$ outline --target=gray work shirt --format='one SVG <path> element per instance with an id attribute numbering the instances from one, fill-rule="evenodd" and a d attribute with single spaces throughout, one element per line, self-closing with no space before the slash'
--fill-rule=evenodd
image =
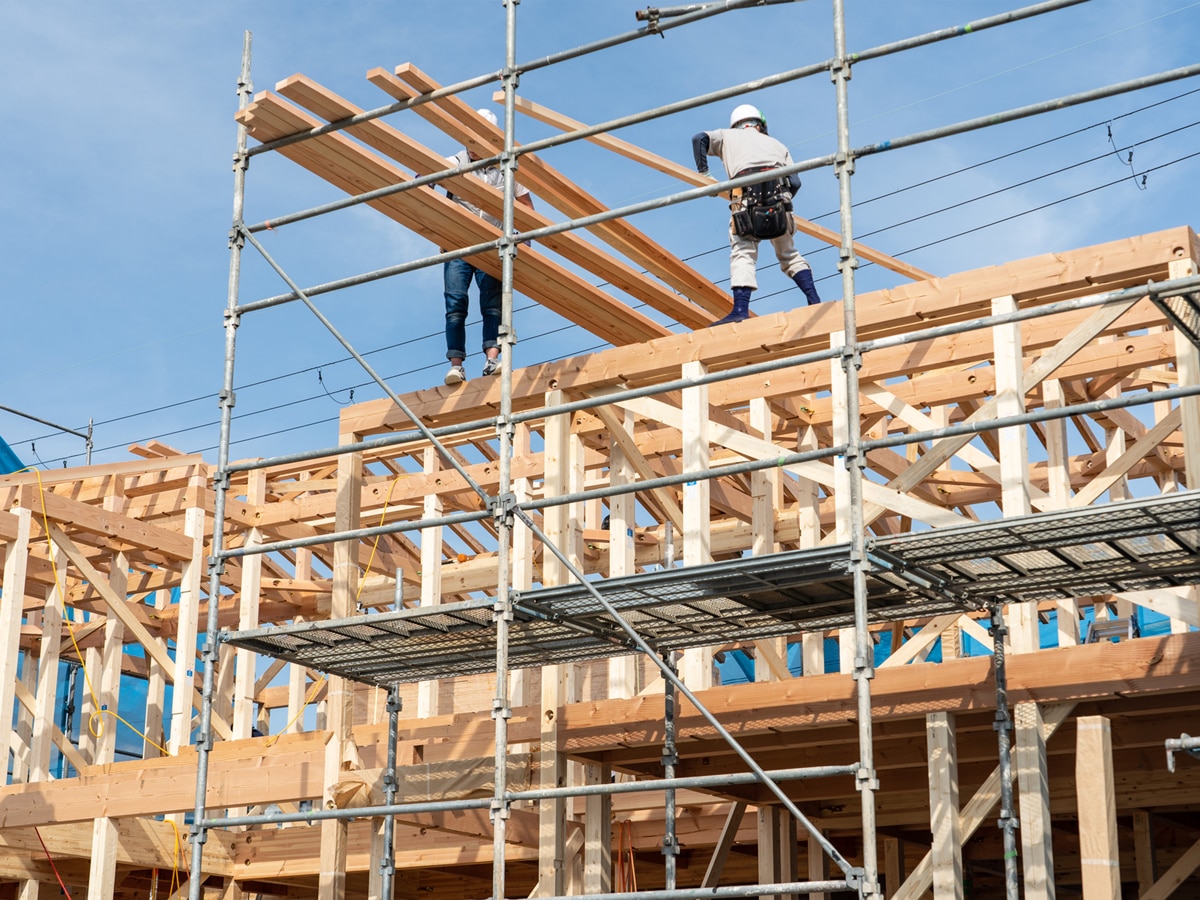
<path id="1" fill-rule="evenodd" d="M 470 176 L 476 177 L 495 188 L 503 190 L 504 174 L 502 169 L 498 166 L 493 165 L 470 173 Z M 497 228 L 501 228 L 501 221 L 493 215 L 484 212 L 461 197 L 451 193 L 452 199 L 474 214 L 486 220 Z M 471 160 L 465 149 L 448 159 L 455 166 L 467 165 Z M 515 187 L 514 197 L 518 198 L 529 194 L 529 190 L 518 183 Z"/>
<path id="2" fill-rule="evenodd" d="M 708 155 L 720 158 L 729 179 L 748 170 L 792 165 L 789 151 L 784 144 L 752 127 L 706 131 L 709 140 Z"/>

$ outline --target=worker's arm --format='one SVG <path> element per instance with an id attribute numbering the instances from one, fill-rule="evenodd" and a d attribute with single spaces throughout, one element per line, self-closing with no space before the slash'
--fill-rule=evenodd
<path id="1" fill-rule="evenodd" d="M 692 138 L 692 142 L 695 164 L 698 172 L 703 175 L 709 174 L 707 158 L 709 154 L 710 139 L 707 132 L 698 132 Z"/>

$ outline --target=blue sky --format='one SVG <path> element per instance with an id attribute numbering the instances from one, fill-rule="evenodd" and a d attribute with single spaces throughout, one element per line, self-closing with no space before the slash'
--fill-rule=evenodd
<path id="1" fill-rule="evenodd" d="M 80 431 L 94 418 L 97 463 L 125 460 L 130 443 L 153 439 L 215 459 L 233 181 L 235 89 L 245 29 L 253 33 L 253 81 L 257 91 L 300 71 L 367 109 L 389 101 L 363 77 L 369 69 L 412 62 L 446 85 L 502 67 L 505 10 L 499 0 L 177 4 L 136 0 L 76 2 L 0 2 L 0 223 L 4 287 L 0 403 Z M 856 235 L 867 243 L 940 275 L 1197 222 L 1200 79 L 1194 78 L 859 161 L 853 185 Z M 850 96 L 851 144 L 858 146 L 1200 62 L 1200 1 L 1092 2 L 855 67 Z M 524 76 L 519 93 L 589 123 L 626 115 L 832 57 L 831 2 L 807 1 L 736 12 Z M 340 406 L 381 395 L 306 310 L 296 304 L 247 316 L 239 330 L 233 458 L 273 455 L 334 444 Z M 440 271 L 423 270 L 317 300 L 320 307 L 399 393 L 439 383 L 445 366 Z M 267 233 L 263 243 L 299 284 L 310 285 L 421 257 L 436 249 L 378 214 L 360 208 Z M 608 0 L 521 0 L 516 58 L 524 62 L 637 28 L 635 4 Z M 856 51 L 1019 7 L 991 0 L 847 0 L 848 47 Z M 797 161 L 835 150 L 835 94 L 826 75 L 741 97 L 760 106 Z M 634 224 L 723 286 L 728 286 L 723 205 L 710 200 L 640 216 Z M 547 160 L 613 207 L 676 192 L 678 183 L 594 147 L 575 145 L 548 152 Z M 248 175 L 246 217 L 255 222 L 337 198 L 337 192 L 285 160 L 257 157 Z M 519 366 L 598 349 L 597 339 L 518 297 Z M 726 125 L 731 100 L 623 130 L 619 136 L 688 165 L 692 132 Z M 0 434 L 26 463 L 82 464 L 82 440 L 0 411 Z M 829 169 L 805 174 L 799 213 L 836 229 L 837 183 Z M 753 309 L 762 314 L 792 307 L 801 296 L 773 266 L 762 271 Z M 283 284 L 248 250 L 243 271 L 242 302 L 281 293 Z M 826 298 L 841 296 L 834 251 L 800 238 Z M 449 156 L 458 148 L 408 113 L 388 121 Z M 868 265 L 858 272 L 861 292 L 900 283 L 900 277 Z M 533 140 L 550 132 L 519 117 L 518 140 Z M 490 86 L 466 95 L 475 107 L 490 103 Z"/>

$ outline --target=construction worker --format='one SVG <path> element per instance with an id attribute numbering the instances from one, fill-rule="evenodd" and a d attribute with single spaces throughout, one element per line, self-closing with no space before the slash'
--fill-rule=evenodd
<path id="1" fill-rule="evenodd" d="M 795 248 L 793 237 L 792 198 L 801 185 L 798 175 L 793 174 L 733 190 L 730 205 L 731 210 L 730 235 L 731 251 L 730 264 L 733 311 L 713 325 L 744 321 L 749 315 L 750 294 L 757 288 L 756 269 L 759 240 L 770 240 L 780 267 L 803 292 L 809 305 L 820 303 L 809 264 Z M 692 139 L 696 167 L 700 174 L 709 175 L 707 156 L 719 156 L 729 179 L 790 165 L 792 161 L 788 150 L 782 143 L 768 135 L 765 117 L 757 107 L 743 103 L 732 111 L 729 128 L 697 133 Z"/>
<path id="2" fill-rule="evenodd" d="M 465 322 L 469 309 L 469 289 L 472 279 L 477 284 L 483 325 L 484 376 L 497 375 L 501 370 L 498 336 L 502 315 L 502 285 L 500 280 L 460 258 L 444 263 L 444 283 L 446 355 L 451 364 L 444 380 L 449 387 L 465 382 L 467 378 L 463 364 L 466 354 Z M 504 189 L 504 171 L 494 165 L 469 173 L 494 187 Z M 447 191 L 448 196 L 463 207 L 499 228 L 502 223 L 496 217 L 486 213 L 466 200 Z M 481 158 L 471 150 L 465 148 L 449 160 L 453 165 L 460 166 Z M 515 200 L 533 209 L 533 200 L 527 188 L 517 184 L 515 188 Z M 489 109 L 480 109 L 476 112 L 494 126 L 498 125 L 497 116 Z"/>

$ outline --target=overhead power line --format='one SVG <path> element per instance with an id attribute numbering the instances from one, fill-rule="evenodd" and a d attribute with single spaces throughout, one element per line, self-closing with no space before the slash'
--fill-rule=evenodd
<path id="1" fill-rule="evenodd" d="M 924 187 L 1000 162 L 1188 97 L 1200 92 L 1197 88 L 1038 142 L 853 203 L 858 208 Z M 930 218 L 1105 159 L 1114 152 L 1108 150 L 1101 154 L 944 207 L 857 235 L 861 239 Z M 1130 179 L 1131 175 L 1127 174 L 1118 179 L 894 253 L 897 258 L 954 240 L 1015 219 L 1112 187 Z M 95 422 L 97 428 L 176 409 L 202 401 L 212 401 L 217 394 L 209 393 Z M 283 381 L 316 371 L 320 379 L 320 371 L 352 360 L 347 356 L 240 385 L 237 389 L 242 391 Z M 105 452 L 148 440 L 169 438 L 218 426 L 216 419 L 165 433 L 161 432 L 96 448 L 93 452 Z M 328 387 L 321 381 L 322 392 L 236 415 L 234 419 L 243 420 L 332 396 Z M 337 422 L 336 416 L 287 427 L 232 441 L 233 444 L 246 444 L 317 425 Z M 442 332 L 436 331 L 363 352 L 364 356 L 375 355 L 438 338 Z M 1116 152 L 1124 152 L 1179 133 L 1200 124 L 1195 122 L 1128 144 Z M 1192 159 L 1200 153 L 1192 153 L 1133 174 L 1143 176 Z M 389 379 L 402 378 L 438 368 L 442 363 L 434 363 L 391 375 Z M 580 326 L 569 324 L 531 336 L 531 340 L 574 329 Z M 370 380 L 335 388 L 335 392 L 352 391 L 374 385 Z M 722 245 L 684 258 L 691 261 L 726 250 Z M 81 454 L 71 454 L 49 460 L 65 464 Z M 21 444 L 45 439 L 55 435 L 47 434 L 15 442 Z M 537 303 L 530 303 L 515 309 L 515 313 L 537 307 Z M 837 214 L 836 210 L 813 217 L 815 221 Z M 761 301 L 781 292 L 761 294 L 757 299 Z M 831 249 L 824 245 L 808 255 Z M 193 452 L 203 452 L 215 449 L 214 445 Z"/>

